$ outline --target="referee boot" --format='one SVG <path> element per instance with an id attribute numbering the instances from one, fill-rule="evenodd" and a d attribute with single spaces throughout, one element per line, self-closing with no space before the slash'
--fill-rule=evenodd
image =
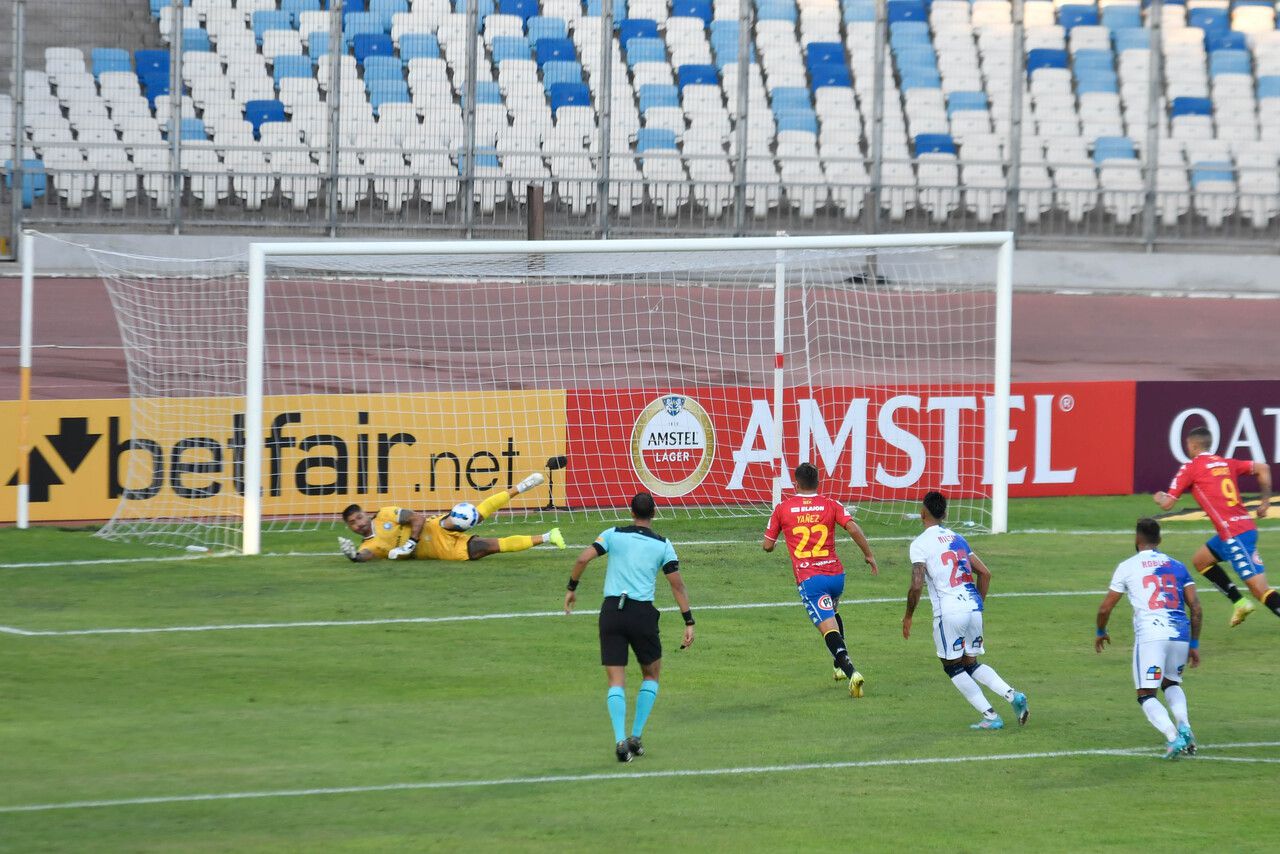
<path id="1" fill-rule="evenodd" d="M 634 757 L 639 757 L 644 755 L 645 751 L 640 737 L 634 735 L 629 737 L 624 741 L 629 750 Z"/>
<path id="2" fill-rule="evenodd" d="M 628 740 L 624 740 L 616 742 L 616 755 L 619 762 L 626 763 L 632 761 L 633 755 Z"/>

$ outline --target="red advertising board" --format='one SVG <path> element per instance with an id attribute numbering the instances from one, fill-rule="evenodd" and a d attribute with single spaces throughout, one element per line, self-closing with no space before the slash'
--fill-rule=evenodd
<path id="1" fill-rule="evenodd" d="M 689 387 L 569 391 L 567 399 L 567 452 L 574 461 L 566 495 L 572 506 L 618 504 L 644 488 L 674 503 L 699 504 L 769 500 L 777 467 L 773 435 L 772 390 L 756 388 Z M 867 389 L 844 387 L 794 388 L 784 392 L 783 454 L 789 466 L 808 459 L 820 467 L 826 491 L 848 501 L 917 497 L 922 489 L 941 488 L 956 496 L 984 494 L 989 480 L 989 395 L 979 387 L 950 386 L 921 388 L 895 387 Z M 1127 494 L 1132 485 L 1134 383 L 1055 383 L 1015 384 L 1011 398 L 1010 495 Z"/>

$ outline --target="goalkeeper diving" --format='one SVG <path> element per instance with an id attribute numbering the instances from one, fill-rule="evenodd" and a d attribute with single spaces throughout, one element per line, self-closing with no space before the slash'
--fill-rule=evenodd
<path id="1" fill-rule="evenodd" d="M 364 539 L 358 548 L 350 538 L 338 537 L 340 550 L 352 562 L 363 562 L 378 559 L 409 559 L 455 561 L 478 560 L 492 554 L 523 551 L 546 542 L 564 550 L 565 542 L 558 527 L 539 535 L 515 535 L 498 538 L 479 537 L 468 533 L 468 529 L 506 506 L 512 498 L 543 483 L 543 475 L 535 472 L 517 484 L 512 491 L 502 491 L 490 496 L 475 506 L 461 504 L 450 513 L 429 516 L 425 513 L 392 506 L 383 507 L 372 515 L 354 503 L 343 510 L 342 519 L 349 529 Z M 471 510 L 477 515 L 468 518 Z"/>

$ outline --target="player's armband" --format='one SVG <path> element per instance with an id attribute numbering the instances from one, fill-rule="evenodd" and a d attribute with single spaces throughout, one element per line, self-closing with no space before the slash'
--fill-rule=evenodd
<path id="1" fill-rule="evenodd" d="M 679 571 L 679 561 L 668 561 L 662 568 L 663 574 L 670 574 Z"/>

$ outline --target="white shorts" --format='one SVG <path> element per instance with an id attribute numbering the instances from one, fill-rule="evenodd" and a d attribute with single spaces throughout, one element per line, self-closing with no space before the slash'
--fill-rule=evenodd
<path id="1" fill-rule="evenodd" d="M 1164 679 L 1180 684 L 1189 653 L 1189 645 L 1188 641 L 1166 640 L 1156 640 L 1135 643 L 1133 655 L 1133 673 L 1135 689 L 1158 689 Z"/>
<path id="2" fill-rule="evenodd" d="M 953 660 L 965 655 L 976 656 L 984 653 L 983 622 L 983 612 L 978 610 L 957 610 L 943 612 L 935 616 L 933 622 L 933 632 L 937 656 L 943 660 Z"/>

